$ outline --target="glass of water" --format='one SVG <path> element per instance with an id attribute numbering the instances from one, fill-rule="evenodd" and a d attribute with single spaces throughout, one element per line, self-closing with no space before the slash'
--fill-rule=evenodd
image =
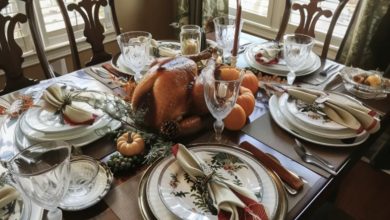
<path id="1" fill-rule="evenodd" d="M 214 21 L 215 31 L 216 41 L 218 45 L 223 51 L 223 55 L 222 55 L 224 64 L 225 63 L 229 63 L 230 62 L 231 52 L 233 48 L 235 28 L 236 19 L 234 17 L 228 16 L 223 16 L 215 18 L 214 17 L 213 23 Z M 242 25 L 242 21 L 241 23 L 239 32 L 241 32 Z"/>
<path id="2" fill-rule="evenodd" d="M 15 180 L 26 195 L 37 204 L 47 210 L 48 210 L 48 219 L 62 219 L 62 214 L 61 210 L 57 208 L 63 197 L 67 191 L 69 182 L 71 146 L 67 143 L 62 141 L 52 141 L 50 142 L 44 142 L 33 145 L 27 148 L 15 156 L 8 162 L 7 167 Z"/>
<path id="3" fill-rule="evenodd" d="M 284 59 L 290 71 L 287 75 L 287 81 L 289 85 L 292 85 L 296 77 L 295 73 L 301 66 L 305 64 L 312 50 L 314 43 L 314 38 L 306 35 L 300 34 L 289 34 L 284 36 L 284 52 L 283 50 Z"/>
<path id="4" fill-rule="evenodd" d="M 152 39 L 152 35 L 150 33 L 141 31 L 133 31 L 127 32 L 122 34 L 117 37 L 118 44 L 125 62 L 128 67 L 133 70 L 135 74 L 134 78 L 137 83 L 141 81 L 143 77 L 141 72 L 145 66 L 149 61 L 150 49 L 150 43 Z"/>

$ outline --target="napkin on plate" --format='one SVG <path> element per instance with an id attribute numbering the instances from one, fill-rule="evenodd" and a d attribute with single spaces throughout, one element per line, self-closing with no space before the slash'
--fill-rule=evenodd
<path id="1" fill-rule="evenodd" d="M 8 185 L 3 185 L 5 186 L 0 187 L 0 209 L 7 205 L 11 202 L 18 198 L 19 194 L 17 190 L 14 188 Z"/>
<path id="2" fill-rule="evenodd" d="M 256 53 L 255 58 L 255 59 L 258 63 L 266 65 L 277 64 L 279 61 L 280 54 L 281 50 L 279 47 L 279 45 L 275 45 L 271 46 L 262 48 Z"/>
<path id="3" fill-rule="evenodd" d="M 69 92 L 64 90 L 60 85 L 54 84 L 56 85 L 49 86 L 44 92 L 42 97 L 46 102 L 51 107 L 57 110 L 61 110 L 63 115 L 64 121 L 71 125 L 88 125 L 93 124 L 97 116 L 96 115 L 77 106 L 73 105 L 71 101 L 67 100 L 69 96 Z M 69 104 L 64 105 L 67 101 Z"/>
<path id="4" fill-rule="evenodd" d="M 267 220 L 268 218 L 263 205 L 258 202 L 254 194 L 246 188 L 238 186 L 228 181 L 219 178 L 215 175 L 213 175 L 207 164 L 190 151 L 182 144 L 177 144 L 172 147 L 172 151 L 180 167 L 193 178 L 200 176 L 210 180 L 205 183 L 212 198 L 215 206 L 218 210 L 218 219 L 223 220 L 228 219 L 232 220 L 247 219 L 258 219 Z"/>
<path id="5" fill-rule="evenodd" d="M 317 103 L 319 104 L 323 104 L 322 111 L 332 120 L 344 126 L 356 130 L 358 134 L 365 130 L 370 133 L 373 133 L 379 130 L 380 126 L 379 120 L 375 118 L 376 112 L 358 103 L 353 101 L 348 98 L 341 95 L 333 94 L 328 94 L 322 91 L 295 87 L 291 87 L 287 89 L 288 94 L 295 98 L 299 99 L 309 104 Z"/>

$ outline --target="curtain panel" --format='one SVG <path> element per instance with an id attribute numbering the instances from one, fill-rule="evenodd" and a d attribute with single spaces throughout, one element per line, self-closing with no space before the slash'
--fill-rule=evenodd
<path id="1" fill-rule="evenodd" d="M 227 15 L 229 10 L 228 0 L 203 0 L 202 5 L 203 10 L 202 11 L 202 25 L 205 30 L 206 33 L 214 31 L 213 30 L 213 18 L 224 15 Z M 189 9 L 189 1 L 193 1 L 191 0 L 176 0 L 177 2 L 177 19 L 178 27 L 189 23 L 189 17 L 190 13 L 197 13 L 195 12 L 190 12 Z"/>
<path id="2" fill-rule="evenodd" d="M 379 25 L 384 22 L 386 12 L 388 11 L 390 3 L 389 0 L 361 0 L 362 2 L 361 8 L 356 17 L 356 21 L 354 21 L 354 28 L 350 32 L 346 34 L 346 42 L 345 47 L 342 52 L 339 60 L 349 66 L 353 66 L 358 67 L 365 69 L 375 69 L 380 67 L 375 57 L 375 52 L 372 47 L 374 38 L 378 31 L 378 27 L 384 25 Z M 387 29 L 390 29 L 388 26 Z M 389 52 L 386 54 L 389 55 Z"/>

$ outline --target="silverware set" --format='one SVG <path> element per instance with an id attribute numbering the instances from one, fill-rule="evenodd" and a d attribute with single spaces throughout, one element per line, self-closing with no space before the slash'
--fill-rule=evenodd
<path id="1" fill-rule="evenodd" d="M 337 174 L 334 169 L 336 168 L 329 162 L 319 156 L 312 153 L 296 138 L 295 139 L 296 144 L 294 145 L 294 149 L 296 152 L 301 158 L 301 159 L 307 163 L 314 165 L 324 170 L 333 175 L 337 175 Z"/>

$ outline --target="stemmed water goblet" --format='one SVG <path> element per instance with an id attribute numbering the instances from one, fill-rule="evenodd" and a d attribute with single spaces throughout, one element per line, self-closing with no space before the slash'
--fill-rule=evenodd
<path id="1" fill-rule="evenodd" d="M 287 75 L 287 81 L 289 85 L 292 85 L 296 77 L 295 73 L 300 67 L 306 63 L 306 61 L 310 55 L 312 48 L 314 44 L 314 38 L 306 35 L 300 34 L 289 34 L 284 36 L 284 59 L 290 71 Z"/>
<path id="2" fill-rule="evenodd" d="M 25 194 L 38 205 L 48 210 L 48 219 L 62 219 L 62 214 L 61 210 L 57 208 L 63 197 L 67 191 L 69 183 L 70 163 L 71 148 L 68 143 L 61 141 L 53 141 L 49 142 L 44 142 L 33 145 L 27 148 L 15 156 L 6 164 L 12 176 Z"/>
<path id="3" fill-rule="evenodd" d="M 234 40 L 234 35 L 236 27 L 236 20 L 234 17 L 228 16 L 222 16 L 220 17 L 214 18 L 213 23 L 214 21 L 215 31 L 216 41 L 219 47 L 222 48 L 223 52 L 222 57 L 223 57 L 223 61 L 224 63 L 228 63 L 230 62 L 231 52 L 233 48 Z M 239 32 L 241 31 L 242 25 L 242 21 L 240 24 L 240 28 Z"/>
<path id="4" fill-rule="evenodd" d="M 141 81 L 143 77 L 141 72 L 145 66 L 149 61 L 150 47 L 152 36 L 150 33 L 141 31 L 132 31 L 123 33 L 117 37 L 118 44 L 125 62 L 126 62 L 126 66 L 130 67 L 135 73 L 134 79 L 137 83 Z"/>
<path id="5" fill-rule="evenodd" d="M 244 72 L 240 71 L 238 78 L 234 80 L 228 80 L 216 79 L 214 75 L 214 69 L 212 68 L 208 69 L 207 66 L 202 72 L 204 87 L 204 95 L 207 106 L 210 112 L 216 120 L 214 123 L 215 137 L 216 141 L 220 141 L 222 132 L 224 128 L 224 124 L 223 120 L 231 111 L 236 102 L 239 92 L 240 85 L 243 78 Z"/>

